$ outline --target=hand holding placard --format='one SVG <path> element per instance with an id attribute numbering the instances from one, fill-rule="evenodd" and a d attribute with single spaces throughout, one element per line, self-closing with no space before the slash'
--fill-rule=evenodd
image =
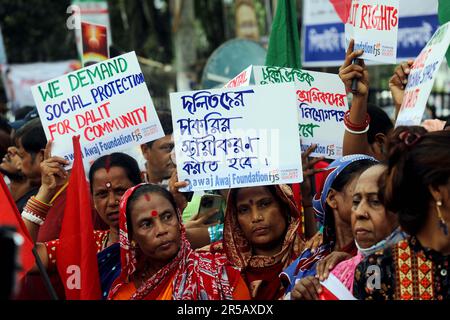
<path id="1" fill-rule="evenodd" d="M 344 83 L 347 91 L 352 91 L 354 95 L 364 96 L 368 94 L 369 88 L 369 76 L 367 68 L 363 60 L 357 59 L 359 57 L 363 54 L 363 50 L 358 50 L 354 51 L 354 40 L 352 39 L 349 44 L 349 46 L 346 53 L 346 57 L 343 65 L 339 69 L 339 76 Z M 351 63 L 356 59 L 361 61 L 360 64 Z M 354 84 L 356 78 L 356 87 Z"/>

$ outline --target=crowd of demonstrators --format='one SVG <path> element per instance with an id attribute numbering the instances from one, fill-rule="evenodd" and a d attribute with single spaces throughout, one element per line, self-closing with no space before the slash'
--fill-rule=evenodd
<path id="1" fill-rule="evenodd" d="M 301 184 L 301 207 L 295 200 L 294 189 L 287 185 L 272 185 L 199 192 L 180 192 L 189 183 L 178 181 L 171 114 L 167 111 L 157 111 L 165 135 L 161 138 L 141 145 L 142 156 L 145 160 L 145 175 L 141 172 L 137 160 L 125 153 L 112 153 L 96 159 L 89 167 L 88 177 L 94 226 L 94 241 L 103 299 L 119 300 L 138 299 L 168 300 L 177 299 L 240 299 L 273 300 L 279 299 L 312 300 L 321 299 L 324 279 L 335 277 L 356 299 L 450 299 L 450 238 L 448 228 L 450 213 L 450 128 L 448 121 L 440 119 L 427 120 L 420 126 L 394 127 L 394 123 L 381 108 L 368 104 L 370 86 L 368 69 L 360 57 L 364 52 L 352 50 L 355 42 L 351 41 L 339 74 L 348 92 L 353 95 L 350 109 L 344 118 L 343 156 L 329 163 L 322 158 L 310 158 L 314 145 L 301 155 L 304 180 Z M 52 155 L 52 142 L 48 142 L 35 108 L 29 108 L 16 115 L 17 121 L 9 123 L 0 118 L 0 169 L 37 250 L 39 256 L 60 298 L 64 298 L 64 287 L 57 272 L 56 261 L 61 245 L 59 238 L 66 201 L 66 190 L 70 173 L 65 159 Z M 399 113 L 413 60 L 398 65 L 389 83 L 395 106 L 395 118 Z M 37 264 L 24 279 L 18 299 L 43 299 L 48 298 Z M 217 215 L 218 208 L 202 211 L 202 198 L 213 194 L 223 200 L 224 217 Z M 351 89 L 356 78 L 356 90 Z"/>
<path id="2" fill-rule="evenodd" d="M 124 193 L 130 188 L 142 182 L 139 167 L 135 159 L 123 153 L 114 153 L 97 159 L 92 165 L 89 172 L 90 190 L 95 209 L 102 222 L 109 227 L 105 230 L 95 230 L 94 234 L 102 292 L 104 299 L 108 294 L 110 286 L 120 273 L 121 268 L 120 264 L 119 235 L 119 202 Z M 47 203 L 65 183 L 68 173 L 59 168 L 59 164 L 67 164 L 67 160 L 57 157 L 50 157 L 51 146 L 49 142 L 45 151 L 45 158 L 42 168 L 42 183 L 35 198 L 31 198 L 27 206 L 35 208 L 34 202 Z M 56 258 L 59 246 L 59 240 L 55 238 L 44 243 L 37 242 L 38 253 L 44 266 L 51 273 L 56 273 Z M 40 230 L 40 223 L 25 222 L 31 236 L 36 235 Z M 41 208 L 39 214 L 46 216 L 46 208 Z M 31 271 L 38 271 L 37 266 Z M 37 241 L 35 236 L 33 241 Z"/>

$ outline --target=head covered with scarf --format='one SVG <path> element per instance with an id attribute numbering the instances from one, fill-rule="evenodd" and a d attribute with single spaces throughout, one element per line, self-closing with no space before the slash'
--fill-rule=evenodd
<path id="1" fill-rule="evenodd" d="M 357 162 L 362 161 L 375 164 L 379 162 L 373 157 L 361 154 L 355 154 L 342 157 L 335 160 L 325 170 L 326 177 L 323 184 L 317 188 L 317 191 L 313 199 L 313 207 L 319 227 L 323 227 L 324 235 L 327 236 L 330 228 L 334 230 L 334 226 L 331 225 L 330 221 L 334 221 L 327 213 L 327 199 L 329 192 L 333 187 L 333 184 L 342 172 L 351 165 Z M 361 168 L 365 169 L 366 167 Z"/>
<path id="2" fill-rule="evenodd" d="M 110 299 L 120 290 L 123 285 L 130 282 L 133 275 L 137 270 L 139 251 L 131 242 L 130 227 L 127 222 L 131 220 L 129 200 L 135 192 L 141 188 L 147 188 L 146 193 L 158 193 L 165 197 L 172 205 L 176 211 L 181 233 L 181 242 L 179 250 L 176 256 L 161 269 L 138 288 L 131 298 L 132 300 L 155 299 L 155 292 L 161 291 L 161 286 L 167 285 L 168 279 L 173 279 L 173 291 L 172 296 L 173 300 L 228 300 L 232 298 L 232 292 L 225 269 L 227 264 L 226 257 L 210 253 L 197 253 L 193 251 L 186 237 L 185 229 L 181 221 L 181 215 L 171 194 L 160 186 L 143 183 L 127 190 L 120 201 L 119 231 L 122 271 L 120 276 L 112 286 L 109 296 Z"/>
<path id="3" fill-rule="evenodd" d="M 260 267 L 268 267 L 280 263 L 287 265 L 298 256 L 299 253 L 303 250 L 304 242 L 300 235 L 301 219 L 299 210 L 295 204 L 292 191 L 289 186 L 285 185 L 264 186 L 269 189 L 279 203 L 287 222 L 287 230 L 284 237 L 281 251 L 273 257 L 261 256 L 253 255 L 253 249 L 243 232 L 238 221 L 236 204 L 237 200 L 237 195 L 240 189 L 231 189 L 227 201 L 227 205 L 224 224 L 224 248 L 230 262 L 234 265 L 242 269 L 249 267 L 259 268 Z"/>

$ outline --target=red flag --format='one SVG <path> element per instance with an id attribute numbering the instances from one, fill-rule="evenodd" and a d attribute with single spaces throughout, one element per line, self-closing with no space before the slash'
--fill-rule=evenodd
<path id="1" fill-rule="evenodd" d="M 18 210 L 6 184 L 4 181 L 3 176 L 0 175 L 0 222 L 0 226 L 10 226 L 15 228 L 17 233 L 18 233 L 22 236 L 24 241 L 20 249 L 20 261 L 22 269 L 18 276 L 19 280 L 23 278 L 30 269 L 34 266 L 35 260 L 32 251 L 34 245 L 32 240 Z"/>
<path id="2" fill-rule="evenodd" d="M 99 274 L 97 261 L 96 248 L 94 237 L 89 190 L 83 167 L 82 156 L 79 140 L 79 136 L 73 137 L 74 157 L 74 162 L 67 189 L 65 211 L 60 236 L 60 246 L 57 252 L 57 267 L 65 288 L 66 298 L 69 300 L 101 300 L 101 294 Z"/>
<path id="3" fill-rule="evenodd" d="M 347 22 L 350 12 L 350 11 L 352 0 L 330 0 L 330 1 L 334 7 L 336 12 L 344 24 Z"/>

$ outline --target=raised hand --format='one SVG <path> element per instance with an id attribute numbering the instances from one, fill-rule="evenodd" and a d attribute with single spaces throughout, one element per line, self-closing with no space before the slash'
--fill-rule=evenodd
<path id="1" fill-rule="evenodd" d="M 46 146 L 44 153 L 44 160 L 40 163 L 41 173 L 41 186 L 38 193 L 35 197 L 42 201 L 48 203 L 51 199 L 62 186 L 66 183 L 68 178 L 68 174 L 64 167 L 69 164 L 69 161 L 61 157 L 51 156 L 52 141 L 49 141 Z"/>
<path id="2" fill-rule="evenodd" d="M 394 104 L 397 111 L 401 107 L 404 95 L 404 91 L 408 82 L 408 77 L 411 71 L 412 66 L 415 60 L 408 60 L 400 64 L 395 68 L 393 76 L 389 79 L 389 86 L 393 99 Z"/>
<path id="3" fill-rule="evenodd" d="M 363 96 L 368 95 L 369 89 L 369 74 L 366 66 L 363 60 L 358 59 L 358 64 L 353 64 L 353 60 L 359 58 L 363 54 L 363 50 L 354 51 L 354 40 L 352 39 L 349 44 L 349 46 L 346 53 L 346 57 L 343 65 L 339 69 L 339 76 L 343 82 L 345 86 L 347 92 L 353 92 L 353 94 L 359 96 Z M 354 78 L 358 79 L 357 89 L 354 92 L 351 88 L 352 86 L 352 82 Z"/>
<path id="4" fill-rule="evenodd" d="M 179 189 L 184 188 L 188 186 L 188 182 L 184 181 L 179 181 L 178 178 L 176 170 L 172 173 L 171 179 L 170 177 L 169 182 L 169 190 L 172 194 L 173 195 L 177 205 L 180 210 L 183 211 L 186 207 L 188 203 L 185 196 L 179 190 Z"/>

